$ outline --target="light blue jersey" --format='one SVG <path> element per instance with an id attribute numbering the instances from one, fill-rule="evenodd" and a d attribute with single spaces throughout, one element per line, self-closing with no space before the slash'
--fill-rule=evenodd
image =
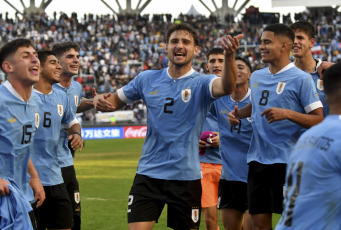
<path id="1" fill-rule="evenodd" d="M 169 180 L 197 180 L 201 178 L 201 169 L 198 150 L 199 148 L 199 139 L 207 113 L 214 100 L 211 90 L 213 81 L 217 76 L 211 75 L 203 76 L 193 70 L 178 79 L 172 79 L 168 73 L 168 68 L 165 68 L 157 71 L 145 71 L 141 73 L 127 85 L 120 89 L 118 92 L 119 97 L 122 101 L 127 102 L 142 99 L 147 107 L 147 118 L 148 122 L 147 127 L 146 139 L 142 149 L 142 154 L 138 164 L 137 173 L 153 178 Z"/>
<path id="2" fill-rule="evenodd" d="M 329 108 L 326 102 L 324 89 L 323 84 L 323 80 L 321 80 L 319 75 L 317 71 L 317 70 L 322 63 L 322 61 L 321 60 L 317 60 L 316 71 L 312 73 L 310 73 L 313 79 L 316 89 L 316 90 L 323 105 L 323 114 L 325 118 L 327 116 L 329 112 Z"/>
<path id="3" fill-rule="evenodd" d="M 32 145 L 32 151 L 31 158 L 34 163 L 34 165 L 39 174 L 40 180 L 43 186 L 51 186 L 63 183 L 63 180 L 60 167 L 58 163 L 57 153 L 60 131 L 63 127 L 68 129 L 73 125 L 79 123 L 73 112 L 67 96 L 62 90 L 54 89 L 48 94 L 43 94 L 35 90 L 35 93 L 38 95 L 42 102 L 42 106 L 39 113 L 41 118 L 38 130 L 37 130 L 34 141 Z"/>
<path id="4" fill-rule="evenodd" d="M 222 164 L 221 157 L 219 151 L 219 147 L 209 147 L 205 149 L 205 153 L 204 155 L 199 157 L 200 158 L 200 162 L 215 164 Z M 219 130 L 218 126 L 217 119 L 211 112 L 208 112 L 203 128 L 202 132 L 207 131 L 218 132 Z"/>
<path id="5" fill-rule="evenodd" d="M 289 157 L 286 176 L 284 208 L 281 218 L 275 230 L 283 230 L 296 229 L 305 230 L 340 229 L 341 223 L 341 140 L 341 116 L 335 115 L 330 115 L 325 118 L 323 122 L 307 130 L 300 138 Z"/>
<path id="6" fill-rule="evenodd" d="M 81 102 L 82 96 L 82 86 L 76 81 L 72 80 L 70 86 L 68 87 L 64 87 L 59 83 L 54 84 L 52 88 L 58 89 L 64 91 L 67 95 L 69 99 L 73 113 L 76 114 L 77 109 Z M 60 132 L 60 137 L 58 149 L 58 159 L 59 165 L 61 168 L 71 166 L 73 165 L 73 160 L 71 152 L 68 146 L 67 134 L 64 128 L 62 128 Z"/>
<path id="7" fill-rule="evenodd" d="M 231 94 L 220 98 L 214 102 L 213 113 L 217 116 L 218 120 L 219 127 L 220 141 L 220 151 L 222 159 L 222 170 L 221 179 L 232 181 L 238 181 L 247 182 L 248 169 L 247 160 L 247 153 L 249 149 L 252 133 L 252 129 L 251 122 L 250 118 L 245 118 L 240 120 L 240 124 L 235 127 L 231 126 L 227 118 L 227 114 L 232 111 L 233 111 L 235 106 L 241 108 L 245 106 L 250 102 L 250 97 L 251 91 L 249 88 L 248 92 L 243 99 L 239 102 L 234 101 L 231 97 Z"/>
<path id="8" fill-rule="evenodd" d="M 11 183 L 7 185 L 11 193 L 7 195 L 0 195 L 0 229 L 5 230 L 14 230 L 18 229 L 33 230 L 33 228 L 29 213 L 33 211 L 30 204 L 24 197 L 18 186 L 14 181 L 9 178 L 1 178 Z"/>
<path id="9" fill-rule="evenodd" d="M 270 123 L 267 121 L 266 117 L 261 115 L 264 110 L 272 107 L 288 109 L 301 113 L 308 113 L 322 106 L 310 75 L 301 70 L 291 63 L 275 74 L 271 74 L 268 67 L 257 71 L 253 72 L 250 81 L 251 91 L 252 113 L 251 119 L 253 130 L 253 134 L 250 147 L 247 158 L 248 163 L 254 161 L 264 164 L 285 163 L 287 162 L 288 155 L 299 137 L 301 126 L 287 119 Z"/>
<path id="10" fill-rule="evenodd" d="M 28 184 L 29 178 L 27 172 L 28 162 L 30 155 L 30 145 L 34 138 L 35 132 L 39 125 L 39 109 L 41 105 L 40 99 L 33 92 L 30 98 L 26 103 L 22 98 L 7 80 L 4 84 L 0 85 L 0 147 L 0 177 L 7 177 L 12 179 L 16 182 L 28 201 L 33 201 L 34 199 L 32 190 Z"/>

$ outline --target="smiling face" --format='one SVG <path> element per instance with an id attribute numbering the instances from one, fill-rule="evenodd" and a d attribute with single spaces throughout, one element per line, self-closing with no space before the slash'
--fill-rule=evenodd
<path id="1" fill-rule="evenodd" d="M 62 70 L 61 74 L 67 76 L 71 77 L 78 74 L 79 68 L 79 52 L 74 50 L 73 48 L 72 48 L 67 51 L 60 57 L 59 62 L 62 68 Z"/>
<path id="2" fill-rule="evenodd" d="M 209 57 L 207 65 L 206 63 L 206 68 L 210 74 L 214 74 L 220 77 L 222 76 L 222 72 L 224 60 L 224 55 L 222 54 L 211 54 Z"/>
<path id="3" fill-rule="evenodd" d="M 52 84 L 60 82 L 61 65 L 59 63 L 57 58 L 53 55 L 49 55 L 44 63 L 41 63 L 41 77 L 45 79 L 47 81 Z"/>
<path id="4" fill-rule="evenodd" d="M 244 85 L 244 84 L 248 85 L 248 84 L 251 74 L 249 67 L 244 62 L 240 60 L 236 60 L 235 62 L 237 69 L 237 74 L 236 85 Z"/>
<path id="5" fill-rule="evenodd" d="M 270 31 L 265 31 L 262 33 L 261 40 L 261 46 L 260 46 L 262 61 L 265 63 L 272 63 L 277 60 L 281 58 L 281 49 L 283 44 L 282 43 L 279 38 L 279 36 L 275 36 L 275 33 Z"/>
<path id="6" fill-rule="evenodd" d="M 168 53 L 168 57 L 171 64 L 180 67 L 192 64 L 192 60 L 194 55 L 197 55 L 199 48 L 199 47 L 195 45 L 194 40 L 190 33 L 188 31 L 182 30 L 177 30 L 172 33 L 166 46 L 166 53 Z"/>
<path id="7" fill-rule="evenodd" d="M 315 40 L 314 38 L 309 38 L 308 34 L 303 31 L 304 30 L 297 29 L 293 32 L 295 33 L 295 38 L 293 47 L 292 51 L 294 56 L 297 58 L 302 58 L 308 56 L 306 55 L 311 55 L 311 48 L 314 46 Z"/>

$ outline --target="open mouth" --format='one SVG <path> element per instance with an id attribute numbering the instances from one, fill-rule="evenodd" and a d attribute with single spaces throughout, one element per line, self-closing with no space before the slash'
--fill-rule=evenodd
<path id="1" fill-rule="evenodd" d="M 31 73 L 35 75 L 36 75 L 40 72 L 38 70 L 40 69 L 36 66 L 33 67 L 29 68 L 30 73 Z"/>
<path id="2" fill-rule="evenodd" d="M 181 52 L 178 52 L 174 53 L 174 56 L 179 57 L 184 57 L 185 55 L 185 53 Z"/>

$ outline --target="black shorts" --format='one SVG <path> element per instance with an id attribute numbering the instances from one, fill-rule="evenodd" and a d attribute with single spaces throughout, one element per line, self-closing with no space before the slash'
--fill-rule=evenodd
<path id="1" fill-rule="evenodd" d="M 248 189 L 249 211 L 250 215 L 251 214 L 276 213 L 281 214 L 283 210 L 283 187 L 285 182 L 286 164 L 279 163 L 268 165 L 262 164 L 258 162 L 253 161 L 249 163 L 248 182 Z"/>
<path id="2" fill-rule="evenodd" d="M 153 221 L 157 222 L 165 204 L 167 203 L 168 207 L 168 217 L 167 226 L 174 229 L 180 230 L 199 229 L 200 222 L 201 202 L 201 196 L 202 192 L 201 185 L 201 180 L 188 181 L 166 180 L 149 178 L 147 176 L 136 174 L 129 196 L 128 209 L 128 223 Z"/>
<path id="3" fill-rule="evenodd" d="M 239 181 L 229 181 L 222 179 L 221 179 L 219 183 L 218 196 L 218 209 L 227 209 L 227 208 L 237 210 L 243 213 L 248 209 L 247 190 L 247 183 Z"/>
<path id="4" fill-rule="evenodd" d="M 66 187 L 72 206 L 73 211 L 73 215 L 78 216 L 82 215 L 81 214 L 80 197 L 79 190 L 79 186 L 76 176 L 75 170 L 73 165 L 71 166 L 61 168 L 62 176 L 64 180 L 64 183 Z"/>
<path id="5" fill-rule="evenodd" d="M 40 229 L 66 229 L 72 227 L 72 207 L 71 203 L 65 184 L 65 183 L 53 186 L 44 186 L 44 189 L 46 198 L 41 207 L 38 208 L 39 212 L 39 225 L 38 223 Z"/>

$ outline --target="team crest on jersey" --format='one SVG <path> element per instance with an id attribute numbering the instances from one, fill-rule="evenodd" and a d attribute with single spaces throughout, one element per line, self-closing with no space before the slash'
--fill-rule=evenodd
<path id="1" fill-rule="evenodd" d="M 182 101 L 186 103 L 190 100 L 191 96 L 191 88 L 189 87 L 187 88 L 182 90 L 181 95 L 181 99 L 184 100 Z"/>
<path id="2" fill-rule="evenodd" d="M 58 112 L 59 116 L 62 116 L 63 114 L 63 105 L 57 104 Z"/>
<path id="3" fill-rule="evenodd" d="M 79 192 L 75 192 L 74 195 L 74 199 L 76 203 L 79 203 L 80 201 L 80 196 Z"/>
<path id="4" fill-rule="evenodd" d="M 197 223 L 199 219 L 199 209 L 197 208 L 192 208 L 192 219 L 194 223 Z"/>
<path id="5" fill-rule="evenodd" d="M 317 82 L 317 89 L 321 91 L 325 90 L 324 89 L 323 82 L 323 80 L 318 79 Z"/>
<path id="6" fill-rule="evenodd" d="M 281 94 L 284 90 L 286 83 L 287 82 L 278 82 L 277 88 L 276 91 L 277 94 Z"/>
<path id="7" fill-rule="evenodd" d="M 74 99 L 76 107 L 78 107 L 79 101 L 78 95 L 74 95 Z"/>
<path id="8" fill-rule="evenodd" d="M 35 125 L 37 129 L 39 126 L 39 119 L 40 121 L 39 117 L 39 113 L 37 111 L 35 114 Z"/>

